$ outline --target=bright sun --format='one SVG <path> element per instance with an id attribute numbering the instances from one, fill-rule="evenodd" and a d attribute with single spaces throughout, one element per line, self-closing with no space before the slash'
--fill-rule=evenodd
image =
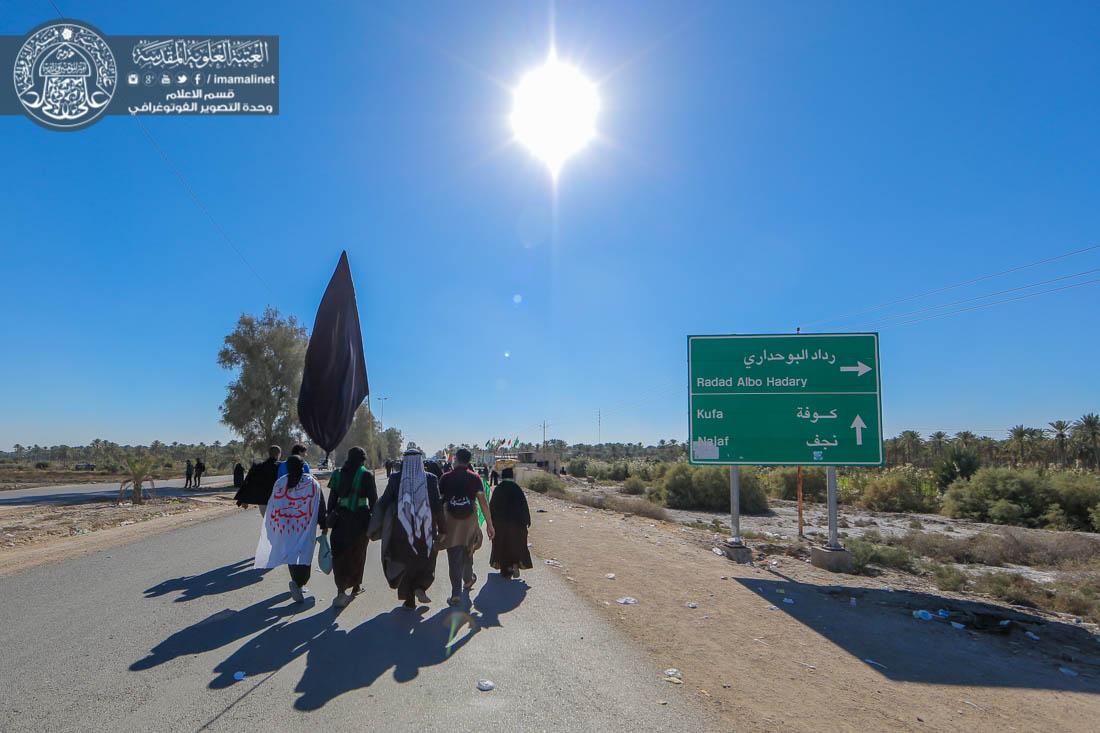
<path id="1" fill-rule="evenodd" d="M 553 51 L 543 65 L 525 74 L 514 91 L 511 123 L 515 138 L 547 166 L 555 180 L 567 159 L 582 149 L 596 135 L 596 119 L 599 109 L 598 88 L 575 67 L 559 61 Z"/>

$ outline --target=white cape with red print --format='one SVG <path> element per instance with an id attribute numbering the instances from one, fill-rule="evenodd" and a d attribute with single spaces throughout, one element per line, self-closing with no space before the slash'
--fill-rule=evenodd
<path id="1" fill-rule="evenodd" d="M 255 557 L 254 568 L 271 568 L 286 564 L 312 565 L 315 548 L 318 512 L 321 500 L 321 490 L 317 481 L 309 474 L 303 474 L 296 487 L 287 488 L 287 476 L 280 477 L 274 485 L 271 497 L 268 502 Z"/>

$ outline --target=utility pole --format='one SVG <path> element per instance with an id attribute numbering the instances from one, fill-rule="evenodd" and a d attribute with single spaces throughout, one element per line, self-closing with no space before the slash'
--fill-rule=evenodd
<path id="1" fill-rule="evenodd" d="M 379 420 L 380 432 L 384 432 L 384 402 L 390 398 L 387 396 L 380 396 L 376 398 L 380 404 L 380 416 Z"/>
<path id="2" fill-rule="evenodd" d="M 602 442 L 602 411 L 598 409 L 598 431 L 597 446 Z"/>
<path id="3" fill-rule="evenodd" d="M 544 419 L 542 423 L 542 442 L 540 446 L 540 450 L 545 450 L 546 436 L 547 421 Z"/>

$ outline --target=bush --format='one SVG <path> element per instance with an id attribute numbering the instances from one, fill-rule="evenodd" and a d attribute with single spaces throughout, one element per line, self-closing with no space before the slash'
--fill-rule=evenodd
<path id="1" fill-rule="evenodd" d="M 678 463 L 666 472 L 663 482 L 664 503 L 673 508 L 689 508 L 693 502 L 692 469 L 688 464 Z"/>
<path id="2" fill-rule="evenodd" d="M 532 474 L 527 480 L 525 486 L 529 490 L 543 494 L 553 491 L 558 492 L 564 491 L 564 486 L 562 481 L 555 475 L 540 471 Z"/>
<path id="3" fill-rule="evenodd" d="M 587 460 L 583 458 L 573 458 L 567 463 L 566 468 L 568 474 L 578 478 L 583 478 L 587 476 Z"/>
<path id="4" fill-rule="evenodd" d="M 932 569 L 933 578 L 935 584 L 938 589 L 948 591 L 962 591 L 966 589 L 969 577 L 965 572 L 952 565 L 935 564 Z"/>
<path id="5" fill-rule="evenodd" d="M 644 499 L 654 504 L 663 506 L 667 504 L 667 491 L 663 481 L 651 485 L 647 487 L 644 493 Z"/>
<path id="6" fill-rule="evenodd" d="M 1092 508 L 1090 513 L 1090 517 L 1093 528 L 1095 532 L 1100 532 L 1100 504 Z"/>
<path id="7" fill-rule="evenodd" d="M 630 495 L 642 495 L 646 489 L 646 483 L 636 476 L 631 476 L 625 480 L 621 488 L 622 493 Z"/>
<path id="8" fill-rule="evenodd" d="M 1088 529 L 1095 526 L 1090 515 L 1100 506 L 1100 476 L 1094 474 L 1060 471 L 1049 474 L 1050 485 L 1056 500 L 1062 509 L 1069 528 Z"/>
<path id="9" fill-rule="evenodd" d="M 970 479 L 957 479 L 948 489 L 943 502 L 943 513 L 952 517 L 1009 524 L 1037 525 L 1040 518 L 1054 501 L 1055 497 L 1048 478 L 1033 470 L 1017 470 L 1005 468 L 986 468 L 978 470 Z"/>
<path id="10" fill-rule="evenodd" d="M 988 508 L 988 519 L 994 523 L 1001 524 L 1014 525 L 1020 523 L 1024 516 L 1024 509 L 1019 505 L 1006 499 L 999 499 Z"/>
<path id="11" fill-rule="evenodd" d="M 851 554 L 854 567 L 856 573 L 865 574 L 869 571 L 871 565 L 894 568 L 911 573 L 914 569 L 914 558 L 906 549 L 899 547 L 891 547 L 857 539 L 849 539 L 847 547 Z"/>
<path id="12" fill-rule="evenodd" d="M 728 469 L 716 467 L 699 467 L 694 469 L 686 464 L 676 464 L 666 472 L 663 484 L 665 502 L 670 508 L 685 509 L 700 509 L 714 511 L 728 511 L 730 507 L 730 481 Z M 754 514 L 767 512 L 769 508 L 766 496 L 754 471 L 742 468 L 740 487 L 740 509 L 743 514 Z"/>
<path id="13" fill-rule="evenodd" d="M 50 464 L 44 461 L 40 461 L 35 463 L 35 468 L 39 470 L 43 470 L 48 469 Z"/>
<path id="14" fill-rule="evenodd" d="M 767 494 L 776 498 L 794 501 L 797 497 L 797 468 L 780 468 L 769 471 L 763 479 Z M 826 498 L 826 485 L 825 470 L 818 468 L 803 468 L 803 497 L 805 501 L 823 502 Z"/>
<path id="15" fill-rule="evenodd" d="M 983 533 L 969 537 L 948 537 L 932 533 L 912 531 L 901 537 L 891 537 L 888 542 L 906 548 L 916 555 L 947 563 L 979 564 L 993 566 L 1012 564 L 1040 567 L 1076 567 L 1100 560 L 1100 539 L 1084 534 L 1053 535 L 1017 529 L 1004 528 L 996 533 Z"/>
<path id="16" fill-rule="evenodd" d="M 891 512 L 924 511 L 929 509 L 929 502 L 915 478 L 902 472 L 889 472 L 872 479 L 867 485 L 859 503 L 865 508 L 877 511 Z"/>
<path id="17" fill-rule="evenodd" d="M 634 514 L 654 519 L 667 520 L 668 516 L 665 509 L 644 499 L 611 495 L 573 494 L 563 497 L 577 503 L 596 508 L 621 512 L 627 514 Z"/>
<path id="18" fill-rule="evenodd" d="M 946 490 L 957 478 L 968 479 L 980 468 L 980 459 L 977 453 L 956 445 L 952 447 L 947 456 L 941 461 L 937 463 L 934 469 L 937 484 L 940 490 Z"/>

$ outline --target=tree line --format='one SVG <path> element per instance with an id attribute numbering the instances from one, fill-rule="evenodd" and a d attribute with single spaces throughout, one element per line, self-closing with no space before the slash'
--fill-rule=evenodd
<path id="1" fill-rule="evenodd" d="M 99 469 L 118 469 L 133 455 L 147 455 L 155 459 L 156 469 L 180 469 L 187 459 L 202 459 L 209 471 L 228 472 L 238 461 L 247 467 L 252 461 L 266 457 L 268 445 L 280 445 L 287 453 L 293 443 L 303 443 L 310 449 L 307 459 L 318 462 L 324 455 L 318 447 L 310 445 L 298 419 L 297 404 L 308 340 L 307 331 L 294 316 L 282 317 L 277 309 L 268 307 L 260 317 L 242 313 L 217 356 L 218 365 L 235 373 L 220 408 L 221 421 L 240 437 L 234 441 L 193 444 L 155 441 L 147 445 L 122 445 L 99 438 L 84 446 L 57 445 L 48 447 L 15 445 L 12 452 L 0 455 L 22 462 L 64 464 L 95 463 Z M 383 428 L 371 413 L 367 402 L 357 410 L 352 426 L 333 457 L 336 461 L 352 446 L 364 447 L 370 465 L 381 465 L 386 459 L 399 457 L 402 446 L 402 432 L 395 427 Z"/>
<path id="2" fill-rule="evenodd" d="M 1100 469 L 1100 414 L 1088 413 L 1074 421 L 1052 420 L 1045 428 L 1031 427 L 1020 424 L 1010 427 L 1005 438 L 1000 440 L 968 431 L 962 431 L 950 436 L 943 431 L 935 431 L 924 437 L 916 430 L 906 430 L 884 442 L 886 465 L 907 464 L 930 467 L 941 461 L 951 452 L 963 451 L 977 456 L 984 465 L 996 465 L 1016 467 L 1031 466 L 1052 466 Z"/>

